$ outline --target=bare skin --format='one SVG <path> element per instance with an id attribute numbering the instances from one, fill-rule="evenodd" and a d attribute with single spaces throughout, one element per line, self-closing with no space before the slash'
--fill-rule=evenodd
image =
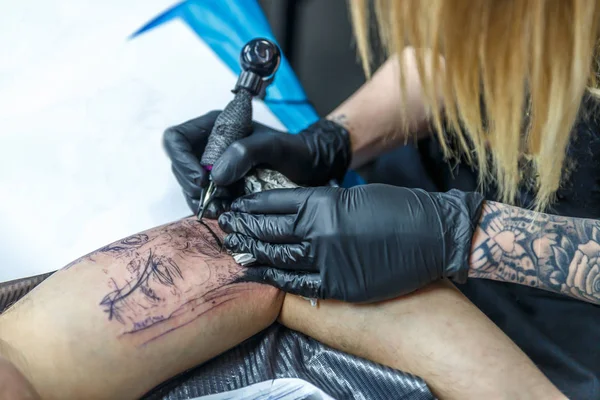
<path id="1" fill-rule="evenodd" d="M 19 400 L 39 400 L 40 398 L 31 384 L 15 366 L 4 357 L 0 356 L 0 398 L 4 399 Z"/>
<path id="2" fill-rule="evenodd" d="M 332 112 L 328 117 L 345 126 L 349 130 L 353 156 L 351 168 L 358 168 L 386 151 L 416 140 L 430 134 L 431 130 L 428 113 L 423 101 L 424 94 L 417 68 L 414 48 L 408 47 L 398 56 L 389 58 L 375 73 L 371 79 Z M 399 63 L 403 66 L 405 89 L 405 96 L 401 96 Z M 444 60 L 440 56 L 439 65 L 444 66 Z M 439 103 L 443 101 L 440 96 Z"/>
<path id="3" fill-rule="evenodd" d="M 516 345 L 475 307 L 449 282 L 441 281 L 411 294 L 394 300 L 368 305 L 350 304 L 332 300 L 320 301 L 318 307 L 313 307 L 304 299 L 287 294 L 279 319 L 281 323 L 290 328 L 301 332 L 337 349 L 422 377 L 437 397 L 445 399 L 555 399 L 565 398 L 547 379 Z"/>

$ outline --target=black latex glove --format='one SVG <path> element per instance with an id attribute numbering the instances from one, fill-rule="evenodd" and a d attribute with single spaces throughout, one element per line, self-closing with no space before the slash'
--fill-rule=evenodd
<path id="1" fill-rule="evenodd" d="M 312 186 L 323 185 L 333 179 L 341 180 L 347 171 L 351 158 L 351 151 L 348 132 L 337 123 L 327 120 L 320 120 L 297 135 L 281 132 L 255 122 L 253 133 L 248 137 L 233 143 L 213 166 L 212 177 L 219 189 L 215 199 L 205 213 L 207 217 L 214 218 L 222 212 L 228 210 L 230 201 L 242 194 L 240 180 L 254 168 L 258 166 L 278 171 L 299 185 Z M 168 129 L 164 134 L 164 146 L 172 163 L 172 169 L 184 193 L 189 206 L 194 213 L 198 211 L 200 197 L 209 180 L 208 174 L 199 163 L 215 121 L 220 111 L 214 111 L 205 115 Z"/>
<path id="2" fill-rule="evenodd" d="M 194 214 L 198 212 L 200 199 L 203 195 L 203 190 L 209 183 L 209 173 L 201 166 L 200 161 L 213 126 L 220 111 L 212 111 L 212 112 L 167 129 L 163 136 L 163 144 L 172 164 L 172 171 L 181 187 L 189 207 Z M 214 218 L 222 207 L 221 200 L 216 200 L 211 203 L 205 214 Z"/>
<path id="3" fill-rule="evenodd" d="M 225 246 L 235 252 L 252 253 L 256 258 L 258 267 L 249 267 L 246 279 L 272 284 L 286 291 L 312 298 L 331 298 L 354 302 L 367 302 L 393 298 L 413 291 L 443 277 L 448 277 L 460 282 L 466 281 L 472 237 L 479 217 L 483 199 L 481 195 L 453 190 L 447 193 L 432 193 L 387 185 L 373 184 L 348 189 L 324 187 L 273 190 L 242 197 L 232 204 L 231 211 L 220 216 L 219 225 L 229 234 L 225 239 Z"/>

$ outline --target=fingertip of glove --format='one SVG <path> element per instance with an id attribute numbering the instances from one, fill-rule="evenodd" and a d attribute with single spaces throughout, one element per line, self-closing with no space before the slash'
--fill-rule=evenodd
<path id="1" fill-rule="evenodd" d="M 162 146 L 164 150 L 170 158 L 173 158 L 173 155 L 176 154 L 176 150 L 179 146 L 181 139 L 180 135 L 177 129 L 178 128 L 174 126 L 168 128 L 163 132 L 162 139 Z"/>
<path id="2" fill-rule="evenodd" d="M 238 198 L 231 203 L 230 207 L 231 211 L 233 211 L 237 212 L 241 211 L 243 202 L 240 198 Z"/>
<path id="3" fill-rule="evenodd" d="M 243 155 L 239 155 L 231 149 L 237 145 L 234 142 L 214 164 L 211 172 L 211 176 L 216 185 L 221 186 L 228 186 L 243 179 L 253 166 L 252 163 L 248 163 L 243 157 Z"/>
<path id="4" fill-rule="evenodd" d="M 222 187 L 227 186 L 233 183 L 229 178 L 228 163 L 221 158 L 219 158 L 214 164 L 212 168 L 210 176 L 215 184 Z"/>
<path id="5" fill-rule="evenodd" d="M 232 232 L 231 228 L 231 224 L 232 216 L 230 212 L 226 212 L 221 214 L 218 218 L 218 222 L 219 226 L 223 231 L 227 233 L 231 233 Z"/>
<path id="6" fill-rule="evenodd" d="M 228 249 L 231 250 L 231 236 L 234 234 L 227 234 L 223 239 L 223 246 Z"/>
<path id="7" fill-rule="evenodd" d="M 242 239 L 240 234 L 234 233 L 229 233 L 223 240 L 223 245 L 228 249 L 232 251 L 239 251 L 242 246 Z"/>
<path id="8" fill-rule="evenodd" d="M 231 211 L 239 212 L 244 213 L 263 213 L 261 212 L 256 212 L 255 206 L 266 200 L 269 196 L 269 190 L 264 192 L 258 192 L 245 195 L 237 198 L 231 203 L 230 207 Z M 275 190 L 285 190 L 283 189 L 272 189 Z"/>
<path id="9" fill-rule="evenodd" d="M 204 217 L 214 220 L 218 218 L 223 212 L 223 207 L 221 203 L 218 199 L 212 199 L 214 200 L 210 202 L 206 205 L 206 209 L 204 212 Z"/>
<path id="10" fill-rule="evenodd" d="M 239 283 L 247 282 L 251 282 L 264 283 L 269 284 L 265 275 L 268 268 L 263 266 L 247 266 L 234 282 L 241 282 Z"/>
<path id="11" fill-rule="evenodd" d="M 255 193 L 243 196 L 236 199 L 232 202 L 230 207 L 231 211 L 245 213 L 251 213 L 252 204 L 256 203 L 256 199 L 262 197 L 260 191 L 259 193 Z"/>

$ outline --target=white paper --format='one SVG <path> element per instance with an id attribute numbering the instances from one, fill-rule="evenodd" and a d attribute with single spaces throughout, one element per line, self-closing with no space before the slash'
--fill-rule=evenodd
<path id="1" fill-rule="evenodd" d="M 0 282 L 57 269 L 78 257 L 119 238 L 190 214 L 162 147 L 161 140 L 164 129 L 225 105 L 231 99 L 236 77 L 183 22 L 173 21 L 132 40 L 126 38 L 146 22 L 175 3 L 167 0 L 106 1 L 19 0 L 0 4 Z M 281 129 L 280 124 L 262 103 L 255 104 L 255 119 Z"/>

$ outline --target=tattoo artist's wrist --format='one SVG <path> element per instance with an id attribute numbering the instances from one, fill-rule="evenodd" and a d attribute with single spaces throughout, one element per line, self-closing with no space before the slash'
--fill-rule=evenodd
<path id="1" fill-rule="evenodd" d="M 335 179 L 341 182 L 349 168 L 352 158 L 352 148 L 350 134 L 345 126 L 331 119 L 322 119 L 307 128 L 309 136 L 315 139 L 307 141 L 309 147 L 313 147 L 313 154 L 320 154 L 320 158 L 323 162 L 322 166 L 326 167 L 328 170 L 329 179 Z"/>
<path id="2" fill-rule="evenodd" d="M 518 283 L 519 277 L 507 266 L 511 263 L 509 254 L 516 250 L 517 243 L 515 233 L 511 230 L 504 230 L 505 225 L 510 224 L 509 217 L 511 206 L 496 202 L 485 202 L 477 227 L 474 232 L 469 260 L 469 278 L 477 278 L 504 281 L 510 281 Z M 519 282 L 535 287 L 540 283 L 535 275 L 529 277 L 528 281 Z"/>
<path id="3" fill-rule="evenodd" d="M 328 115 L 326 119 L 335 123 L 341 126 L 349 132 L 351 131 L 348 117 L 344 114 L 340 113 L 339 113 Z"/>
<path id="4" fill-rule="evenodd" d="M 445 254 L 444 252 L 445 263 L 443 276 L 449 278 L 458 283 L 466 282 L 468 275 L 473 235 L 475 229 L 481 216 L 481 211 L 485 201 L 481 194 L 474 192 L 465 192 L 454 189 L 444 193 L 430 193 L 429 195 L 436 205 L 437 210 L 442 226 Z"/>
<path id="5" fill-rule="evenodd" d="M 600 221 L 590 219 L 574 218 L 542 213 L 494 202 L 487 202 L 475 234 L 471 251 L 469 276 L 519 284 L 551 291 L 596 304 L 600 304 Z"/>
<path id="6" fill-rule="evenodd" d="M 349 158 L 349 162 L 348 169 L 355 168 L 357 162 L 356 158 L 357 154 L 356 149 L 357 139 L 355 135 L 357 134 L 354 129 L 351 123 L 350 119 L 346 114 L 342 113 L 334 112 L 326 117 L 326 120 L 331 121 L 343 128 L 347 141 Z"/>

